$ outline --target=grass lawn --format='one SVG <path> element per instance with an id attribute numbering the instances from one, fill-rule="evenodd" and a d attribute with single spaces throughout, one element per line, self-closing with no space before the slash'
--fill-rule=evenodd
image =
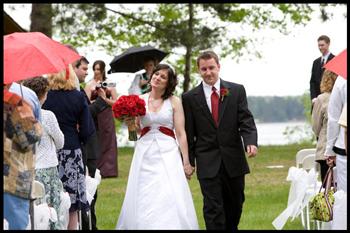
<path id="1" fill-rule="evenodd" d="M 287 206 L 288 196 L 290 186 L 290 182 L 286 180 L 289 167 L 295 166 L 295 155 L 299 149 L 314 147 L 311 144 L 295 145 L 275 146 L 261 146 L 257 157 L 252 159 L 248 159 L 251 173 L 246 175 L 245 194 L 245 199 L 242 216 L 239 227 L 240 230 L 246 230 L 250 229 L 257 230 L 269 230 L 274 229 L 272 222 Z M 107 178 L 103 179 L 98 188 L 98 196 L 96 204 L 97 227 L 102 230 L 109 229 L 114 229 L 119 215 L 125 192 L 128 174 L 133 152 L 133 148 L 118 148 L 119 177 L 115 178 Z M 189 182 L 197 214 L 198 221 L 201 229 L 205 229 L 205 225 L 202 212 L 202 196 L 197 178 L 195 174 Z M 301 224 L 300 217 L 292 221 L 289 218 L 283 229 L 303 229 Z M 265 168 L 271 165 L 283 165 L 283 168 Z"/>

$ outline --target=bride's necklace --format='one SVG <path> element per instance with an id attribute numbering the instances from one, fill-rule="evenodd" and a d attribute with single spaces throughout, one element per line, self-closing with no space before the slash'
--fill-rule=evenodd
<path id="1" fill-rule="evenodd" d="M 154 99 L 151 97 L 150 99 L 149 97 L 149 102 L 151 106 L 152 106 L 154 110 L 158 110 L 159 108 L 162 104 L 163 100 L 161 98 L 159 99 Z"/>

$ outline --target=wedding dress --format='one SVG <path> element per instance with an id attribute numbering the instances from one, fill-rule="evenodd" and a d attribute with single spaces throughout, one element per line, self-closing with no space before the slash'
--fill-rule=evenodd
<path id="1" fill-rule="evenodd" d="M 189 186 L 184 171 L 179 146 L 174 138 L 159 131 L 159 125 L 173 130 L 173 110 L 170 100 L 166 99 L 158 112 L 148 112 L 141 118 L 141 128 L 150 127 L 150 130 L 137 141 L 130 169 L 127 187 L 123 204 L 117 224 L 116 229 L 198 229 L 198 225 L 197 218 Z M 140 97 L 145 99 L 147 109 L 149 93 Z"/>

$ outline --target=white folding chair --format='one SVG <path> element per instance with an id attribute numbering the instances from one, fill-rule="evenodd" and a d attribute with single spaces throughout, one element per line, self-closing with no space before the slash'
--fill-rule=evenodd
<path id="1" fill-rule="evenodd" d="M 311 170 L 313 167 L 316 171 L 316 163 L 315 159 L 316 157 L 314 153 L 309 153 L 311 154 L 306 155 L 302 160 L 301 164 L 303 169 L 307 171 Z"/>
<path id="2" fill-rule="evenodd" d="M 309 148 L 305 149 L 302 149 L 297 152 L 296 157 L 296 167 L 299 168 L 302 163 L 303 160 L 305 156 L 309 155 L 310 154 L 315 154 L 316 152 L 316 148 Z"/>
<path id="3" fill-rule="evenodd" d="M 317 168 L 317 164 L 318 164 L 315 160 L 316 157 L 314 153 L 312 153 L 307 155 L 302 159 L 301 166 L 304 170 L 309 171 L 314 168 L 317 174 L 318 173 Z M 310 221 L 309 204 L 309 200 L 307 200 L 307 204 L 305 208 L 305 210 L 304 208 L 301 213 L 302 223 L 306 219 L 306 229 L 310 231 Z M 314 195 L 318 192 L 319 188 L 322 184 L 316 180 L 316 182 L 311 186 L 307 189 L 307 198 Z M 321 228 L 320 223 L 320 222 L 315 220 L 314 223 L 315 228 L 319 230 Z M 305 216 L 304 218 L 304 211 L 306 211 Z M 304 227 L 305 229 L 305 224 Z"/>
<path id="4" fill-rule="evenodd" d="M 316 152 L 316 148 L 306 148 L 299 150 L 296 154 L 296 166 L 297 168 L 301 168 L 302 166 L 302 162 L 304 158 L 308 155 Z M 305 229 L 304 213 L 302 211 L 301 215 L 301 219 L 302 225 Z"/>
<path id="5" fill-rule="evenodd" d="M 30 197 L 30 210 L 29 212 L 30 216 L 30 220 L 31 230 L 35 230 L 34 227 L 34 204 L 35 200 L 41 198 L 45 196 L 45 189 L 44 185 L 41 182 L 34 180 L 33 179 L 32 186 Z"/>

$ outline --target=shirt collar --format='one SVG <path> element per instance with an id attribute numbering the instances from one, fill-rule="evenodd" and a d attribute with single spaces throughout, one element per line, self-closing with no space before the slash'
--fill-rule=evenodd
<path id="1" fill-rule="evenodd" d="M 214 86 L 218 92 L 219 89 L 220 91 L 220 79 L 219 77 L 217 81 L 214 85 Z M 202 80 L 203 86 L 205 89 L 209 89 L 212 90 L 212 86 L 209 85 L 203 81 Z"/>
<path id="2" fill-rule="evenodd" d="M 322 56 L 323 59 L 327 61 L 328 58 L 330 54 L 330 53 L 329 51 L 326 55 Z"/>

